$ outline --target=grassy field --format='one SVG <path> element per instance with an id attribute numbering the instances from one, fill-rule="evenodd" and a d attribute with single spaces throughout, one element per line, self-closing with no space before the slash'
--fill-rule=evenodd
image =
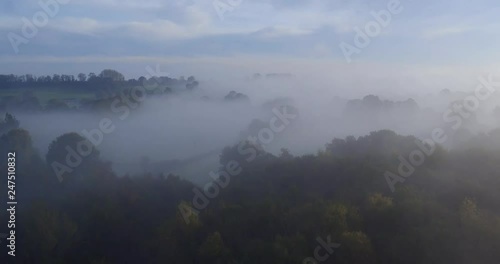
<path id="1" fill-rule="evenodd" d="M 41 105 L 45 105 L 49 100 L 54 99 L 64 100 L 65 99 L 91 99 L 95 98 L 95 94 L 91 92 L 73 91 L 69 89 L 65 88 L 57 88 L 39 87 L 35 89 L 31 88 L 20 88 L 4 89 L 0 90 L 0 97 L 9 96 L 21 97 L 25 92 L 32 91 L 33 95 L 37 97 Z"/>

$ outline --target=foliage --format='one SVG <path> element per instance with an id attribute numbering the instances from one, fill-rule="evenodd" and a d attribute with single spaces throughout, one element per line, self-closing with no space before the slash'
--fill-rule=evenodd
<path id="1" fill-rule="evenodd" d="M 12 147 L 22 154 L 31 153 L 22 166 L 31 169 L 22 173 L 32 180 L 22 182 L 24 191 L 27 186 L 44 191 L 19 199 L 27 207 L 19 209 L 20 230 L 17 240 L 23 253 L 17 257 L 18 263 L 299 263 L 313 256 L 321 245 L 320 240 L 341 244 L 323 263 L 451 263 L 456 264 L 479 263 L 498 263 L 500 259 L 500 200 L 498 194 L 500 183 L 497 167 L 500 157 L 498 150 L 459 150 L 440 153 L 441 158 L 423 165 L 394 193 L 390 192 L 383 176 L 384 169 L 392 166 L 391 154 L 407 151 L 415 138 L 400 136 L 390 131 L 378 131 L 364 137 L 335 140 L 317 155 L 293 157 L 285 148 L 279 158 L 248 142 L 242 146 L 255 148 L 254 160 L 239 159 L 238 146 L 226 147 L 221 156 L 221 165 L 233 160 L 241 161 L 243 170 L 203 209 L 193 208 L 194 185 L 178 176 L 160 177 L 153 175 L 137 177 L 117 177 L 100 158 L 97 149 L 89 158 L 94 161 L 84 164 L 79 184 L 54 183 L 34 179 L 55 178 L 50 168 L 50 162 L 64 159 L 66 146 L 74 147 L 84 139 L 76 133 L 62 135 L 51 143 L 45 165 L 33 149 L 29 133 L 23 130 L 13 130 L 0 138 L 2 152 Z M 178 208 L 191 209 L 188 217 Z"/>

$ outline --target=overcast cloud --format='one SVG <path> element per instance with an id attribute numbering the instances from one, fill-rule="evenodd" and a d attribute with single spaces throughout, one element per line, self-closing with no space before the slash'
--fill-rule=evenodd
<path id="1" fill-rule="evenodd" d="M 74 75 L 81 69 L 102 68 L 119 64 L 127 66 L 122 69 L 126 74 L 137 75 L 146 74 L 139 71 L 152 61 L 176 61 L 185 65 L 186 72 L 210 58 L 213 67 L 215 60 L 219 59 L 218 64 L 225 64 L 229 58 L 249 69 L 253 67 L 241 58 L 264 58 L 270 61 L 276 61 L 283 56 L 309 62 L 328 60 L 337 63 L 346 63 L 339 45 L 342 41 L 352 44 L 355 34 L 354 27 L 362 27 L 372 19 L 370 12 L 385 9 L 389 0 L 361 0 L 349 1 L 311 0 L 307 1 L 261 0 L 244 0 L 231 11 L 224 14 L 224 20 L 219 19 L 213 0 L 174 0 L 170 1 L 150 0 L 73 0 L 61 6 L 58 14 L 27 43 L 19 45 L 19 54 L 15 53 L 7 36 L 10 31 L 20 35 L 24 17 L 31 19 L 41 8 L 36 1 L 18 0 L 5 0 L 0 5 L 0 66 L 3 73 L 28 73 L 43 74 L 63 70 Z M 353 63 L 361 65 L 370 64 L 417 66 L 424 70 L 429 67 L 451 71 L 458 67 L 471 67 L 478 71 L 480 67 L 495 66 L 499 56 L 497 48 L 500 43 L 497 32 L 500 27 L 497 19 L 500 6 L 494 0 L 466 1 L 416 1 L 400 0 L 404 10 L 393 18 L 389 26 L 384 29 L 361 54 L 353 56 Z M 77 68 L 70 66 L 67 62 L 80 63 Z"/>

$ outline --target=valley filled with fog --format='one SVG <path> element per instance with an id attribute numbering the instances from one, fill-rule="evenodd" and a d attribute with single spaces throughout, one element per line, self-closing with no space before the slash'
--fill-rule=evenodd
<path id="1" fill-rule="evenodd" d="M 237 81 L 198 80 L 195 89 L 188 89 L 180 84 L 166 90 L 167 85 L 155 85 L 155 77 L 149 80 L 154 86 L 135 86 L 140 100 L 128 104 L 124 97 L 107 95 L 87 101 L 75 99 L 58 109 L 45 109 L 40 105 L 28 111 L 24 101 L 30 102 L 29 91 L 22 97 L 4 104 L 5 110 L 14 114 L 20 122 L 22 128 L 30 131 L 35 146 L 42 155 L 46 155 L 49 144 L 59 136 L 73 131 L 88 138 L 95 137 L 93 142 L 100 151 L 102 158 L 112 163 L 113 169 L 120 175 L 136 175 L 146 172 L 166 175 L 173 173 L 200 184 L 209 181 L 208 172 L 217 170 L 222 149 L 253 136 L 266 151 L 278 155 L 283 147 L 295 155 L 315 154 L 334 138 L 357 137 L 366 135 L 373 131 L 388 129 L 402 135 L 413 135 L 424 140 L 431 137 L 434 129 L 441 128 L 451 138 L 442 145 L 449 149 L 471 143 L 472 138 L 490 133 L 498 128 L 500 115 L 499 94 L 482 85 L 479 90 L 461 91 L 446 89 L 433 93 L 424 93 L 410 97 L 399 96 L 395 99 L 394 93 L 342 96 L 347 88 L 330 88 L 309 82 L 290 74 L 254 74 Z M 282 106 L 291 106 L 292 114 L 297 116 L 286 129 L 271 136 L 259 133 L 261 129 L 269 128 L 269 123 Z M 96 132 L 102 119 L 110 119 L 114 131 L 97 136 Z M 471 101 L 476 92 L 488 96 L 482 100 Z"/>
<path id="2" fill-rule="evenodd" d="M 175 0 L 42 0 L 38 1 L 14 0 L 0 2 L 0 176 L 0 263 L 41 264 L 399 264 L 500 264 L 500 48 L 498 1 L 324 0 L 291 1 L 277 0 Z"/>

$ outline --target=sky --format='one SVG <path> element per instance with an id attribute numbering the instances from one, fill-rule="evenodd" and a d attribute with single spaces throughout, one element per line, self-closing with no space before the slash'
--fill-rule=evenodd
<path id="1" fill-rule="evenodd" d="M 3 0 L 0 4 L 0 66 L 0 73 L 28 73 L 41 74 L 91 72 L 113 67 L 132 77 L 145 75 L 147 66 L 163 65 L 166 72 L 175 75 L 188 75 L 189 71 L 206 76 L 225 73 L 231 76 L 231 70 L 237 69 L 247 73 L 260 69 L 264 71 L 302 73 L 328 68 L 332 71 L 385 72 L 386 76 L 399 69 L 413 69 L 416 73 L 429 74 L 455 73 L 459 77 L 466 73 L 473 77 L 480 69 L 497 67 L 499 57 L 500 35 L 499 1 L 490 0 L 464 1 L 401 0 L 398 14 L 393 12 L 386 26 L 379 24 L 381 31 L 371 37 L 369 45 L 361 47 L 355 44 L 358 28 L 362 31 L 375 20 L 373 13 L 387 12 L 395 0 L 171 0 L 46 0 L 37 1 L 18 0 Z M 342 43 L 356 49 L 348 61 L 341 47 Z M 25 28 L 37 18 L 41 19 L 34 34 Z M 48 9 L 39 3 L 50 3 Z"/>

